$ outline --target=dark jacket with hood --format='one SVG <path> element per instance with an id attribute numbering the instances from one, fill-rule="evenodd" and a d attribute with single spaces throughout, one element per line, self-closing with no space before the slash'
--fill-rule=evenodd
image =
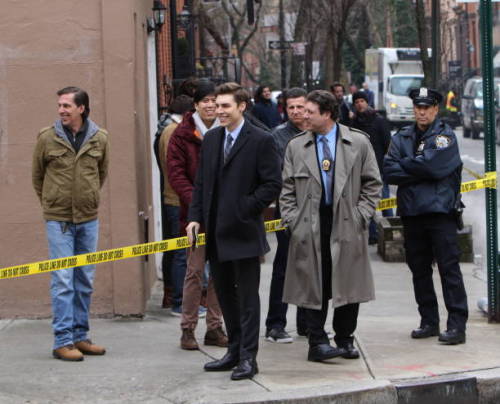
<path id="1" fill-rule="evenodd" d="M 352 121 L 351 126 L 368 134 L 373 148 L 374 150 L 380 172 L 382 172 L 384 157 L 388 150 L 391 139 L 391 133 L 387 120 L 377 113 L 372 108 L 368 108 L 364 113 L 356 113 Z"/>

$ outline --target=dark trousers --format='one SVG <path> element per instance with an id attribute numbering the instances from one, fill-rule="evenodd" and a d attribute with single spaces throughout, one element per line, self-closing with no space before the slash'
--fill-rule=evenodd
<path id="1" fill-rule="evenodd" d="M 273 263 L 273 270 L 270 288 L 269 303 L 269 307 L 266 320 L 266 329 L 281 328 L 285 328 L 287 323 L 287 317 L 288 304 L 283 302 L 283 292 L 289 245 L 289 237 L 285 231 L 276 231 L 277 244 L 277 248 Z M 297 307 L 296 322 L 297 330 L 305 331 L 307 327 L 305 318 L 304 309 Z M 275 219 L 281 218 L 278 206 L 275 211 Z"/>
<path id="2" fill-rule="evenodd" d="M 322 310 L 304 309 L 307 324 L 309 332 L 309 346 L 315 346 L 321 344 L 329 343 L 328 337 L 324 330 L 326 320 L 328 312 L 329 301 L 332 297 L 332 263 L 330 245 L 330 237 L 332 229 L 333 219 L 332 208 L 321 205 L 320 210 L 320 225 L 321 247 L 322 271 L 322 283 L 323 287 L 322 294 Z M 335 341 L 338 346 L 343 346 L 349 342 L 353 342 L 353 334 L 356 328 L 359 309 L 359 303 L 353 303 L 335 308 L 333 319 L 333 329 L 335 333 Z"/>
<path id="3" fill-rule="evenodd" d="M 421 318 L 421 325 L 439 325 L 438 304 L 432 278 L 432 261 L 436 260 L 441 280 L 443 296 L 448 313 L 447 329 L 456 328 L 464 332 L 468 315 L 467 297 L 459 264 L 460 251 L 457 242 L 457 227 L 455 218 L 451 215 L 436 213 L 403 218 L 406 258 L 407 263 L 413 275 L 413 283 L 415 296 Z"/>
<path id="4" fill-rule="evenodd" d="M 235 261 L 219 262 L 215 260 L 210 260 L 210 269 L 218 299 L 226 326 L 229 341 L 228 352 L 234 355 L 239 356 L 240 360 L 256 358 L 258 349 L 260 322 L 260 301 L 259 296 L 260 272 L 260 263 L 259 256 Z"/>
<path id="5" fill-rule="evenodd" d="M 162 269 L 164 285 L 166 287 L 171 287 L 173 294 L 173 307 L 180 307 L 182 303 L 184 281 L 186 270 L 186 249 L 181 249 L 179 250 L 164 252 L 162 260 Z M 163 225 L 163 235 L 165 239 L 180 237 L 179 214 L 180 207 L 176 206 L 168 205 L 164 204 L 162 213 Z"/>

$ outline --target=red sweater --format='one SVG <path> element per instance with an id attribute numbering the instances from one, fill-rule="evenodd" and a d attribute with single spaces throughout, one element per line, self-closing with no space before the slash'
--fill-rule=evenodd
<path id="1" fill-rule="evenodd" d="M 180 201 L 180 232 L 185 235 L 185 228 L 187 224 L 187 215 L 192 196 L 196 174 L 199 162 L 202 138 L 196 130 L 196 126 L 192 117 L 193 113 L 189 112 L 184 115 L 183 119 L 171 136 L 168 147 L 167 154 L 168 181 L 179 197 Z"/>

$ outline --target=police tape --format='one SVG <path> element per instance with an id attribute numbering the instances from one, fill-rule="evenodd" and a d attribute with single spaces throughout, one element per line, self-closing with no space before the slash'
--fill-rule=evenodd
<path id="1" fill-rule="evenodd" d="M 0 280 L 52 272 L 53 271 L 88 265 L 92 265 L 137 257 L 147 255 L 182 249 L 190 247 L 187 237 L 181 237 L 161 241 L 139 244 L 120 248 L 112 249 L 55 259 L 41 261 L 15 266 L 0 269 Z M 461 188 L 461 193 L 487 188 L 496 188 L 496 183 L 497 177 L 496 172 L 489 172 L 481 179 L 462 183 Z M 266 232 L 273 232 L 285 229 L 281 224 L 281 219 L 264 222 Z M 376 210 L 384 210 L 396 207 L 396 198 L 388 198 L 380 201 Z M 197 245 L 205 245 L 205 234 L 199 234 L 197 237 Z"/>
<path id="2" fill-rule="evenodd" d="M 464 193 L 478 190 L 487 188 L 496 189 L 497 183 L 497 172 L 486 172 L 484 177 L 476 180 L 465 182 L 461 184 L 461 193 Z M 393 198 L 389 198 L 383 199 L 378 203 L 377 210 L 380 211 L 398 207 L 397 206 L 397 200 L 394 196 Z"/>
<path id="3" fill-rule="evenodd" d="M 89 253 L 55 259 L 47 260 L 21 265 L 4 268 L 0 269 L 0 280 L 45 273 L 69 268 L 85 266 L 126 259 L 147 255 L 182 249 L 190 247 L 187 237 L 181 237 L 161 241 L 146 243 L 113 249 L 105 250 L 93 253 Z M 273 232 L 285 229 L 281 225 L 281 219 L 265 222 L 266 232 Z M 196 245 L 205 245 L 205 234 L 198 234 Z"/>

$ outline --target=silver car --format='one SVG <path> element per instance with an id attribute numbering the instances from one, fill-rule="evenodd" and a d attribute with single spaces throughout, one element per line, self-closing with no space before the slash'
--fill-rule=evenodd
<path id="1" fill-rule="evenodd" d="M 473 139 L 479 139 L 481 133 L 484 129 L 484 117 L 483 94 L 483 82 L 481 77 L 474 77 L 467 80 L 464 89 L 464 94 L 462 95 L 461 106 L 461 113 L 464 137 L 468 138 L 472 136 Z M 500 84 L 500 78 L 495 78 L 495 88 Z"/>

